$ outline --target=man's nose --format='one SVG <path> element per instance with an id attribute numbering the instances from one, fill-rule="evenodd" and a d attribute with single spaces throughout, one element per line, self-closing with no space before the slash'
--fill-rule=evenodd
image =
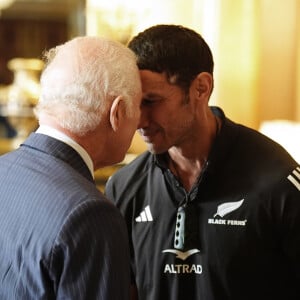
<path id="1" fill-rule="evenodd" d="M 140 128 L 144 128 L 148 126 L 149 122 L 149 114 L 145 108 L 141 108 L 141 111 L 139 120 L 138 125 L 138 129 Z"/>

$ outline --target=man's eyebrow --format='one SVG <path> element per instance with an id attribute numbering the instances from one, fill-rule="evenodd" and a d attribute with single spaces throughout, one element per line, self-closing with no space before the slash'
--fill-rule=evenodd
<path id="1" fill-rule="evenodd" d="M 143 95 L 142 98 L 163 98 L 163 96 L 156 93 L 147 93 Z"/>

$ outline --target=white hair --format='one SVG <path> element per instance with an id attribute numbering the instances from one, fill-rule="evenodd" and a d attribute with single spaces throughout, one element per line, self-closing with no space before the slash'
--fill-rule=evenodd
<path id="1" fill-rule="evenodd" d="M 86 132 L 94 130 L 100 122 L 104 112 L 108 110 L 114 98 L 121 95 L 124 100 L 127 115 L 134 113 L 132 101 L 141 91 L 141 86 L 135 54 L 130 49 L 118 42 L 104 38 L 84 36 L 86 37 L 78 37 L 64 44 L 49 50 L 46 54 L 46 66 L 41 76 L 41 95 L 35 111 L 38 118 L 43 114 L 49 115 L 54 118 L 60 126 L 78 135 L 84 135 Z"/>

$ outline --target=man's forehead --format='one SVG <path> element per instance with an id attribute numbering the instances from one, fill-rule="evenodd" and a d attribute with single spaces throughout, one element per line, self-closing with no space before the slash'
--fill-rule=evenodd
<path id="1" fill-rule="evenodd" d="M 141 80 L 144 87 L 145 85 L 150 88 L 150 87 L 154 89 L 160 89 L 165 87 L 171 85 L 169 81 L 168 82 L 167 77 L 165 73 L 160 73 L 154 72 L 147 70 L 140 70 L 140 71 Z"/>

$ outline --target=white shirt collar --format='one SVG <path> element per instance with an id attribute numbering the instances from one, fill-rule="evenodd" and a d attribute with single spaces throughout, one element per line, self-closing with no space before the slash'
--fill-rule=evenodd
<path id="1" fill-rule="evenodd" d="M 82 158 L 88 167 L 94 179 L 94 168 L 92 160 L 90 156 L 84 148 L 71 138 L 65 134 L 52 127 L 45 125 L 40 125 L 36 132 L 37 133 L 43 134 L 52 137 L 65 143 L 74 149 Z"/>

